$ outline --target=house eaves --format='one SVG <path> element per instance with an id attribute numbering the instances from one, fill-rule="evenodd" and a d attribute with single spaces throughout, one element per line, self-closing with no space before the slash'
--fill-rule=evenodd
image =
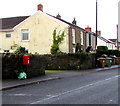
<path id="1" fill-rule="evenodd" d="M 54 16 L 50 15 L 53 17 L 63 22 L 68 24 L 69 25 L 80 29 L 86 32 L 87 33 L 89 33 L 95 35 L 95 33 L 94 32 L 90 32 L 78 26 L 66 21 L 60 18 L 58 18 Z"/>
<path id="2" fill-rule="evenodd" d="M 118 40 L 116 39 L 109 39 L 110 41 L 115 42 Z"/>
<path id="3" fill-rule="evenodd" d="M 58 20 L 60 20 L 60 21 L 65 23 L 69 25 L 70 26 L 72 26 L 80 29 L 86 31 L 86 30 L 78 26 L 66 21 L 60 18 L 58 18 L 54 16 L 47 13 L 46 14 Z"/>
<path id="4" fill-rule="evenodd" d="M 102 40 L 106 42 L 107 44 L 108 40 L 98 35 L 97 37 Z"/>

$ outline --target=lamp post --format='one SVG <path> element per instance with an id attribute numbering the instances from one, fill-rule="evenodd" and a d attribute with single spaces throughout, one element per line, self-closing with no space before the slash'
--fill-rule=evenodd
<path id="1" fill-rule="evenodd" d="M 97 8 L 98 3 L 97 0 L 96 1 L 96 41 L 95 39 L 96 43 L 95 46 L 96 44 L 95 49 L 97 49 L 97 17 L 98 13 Z"/>

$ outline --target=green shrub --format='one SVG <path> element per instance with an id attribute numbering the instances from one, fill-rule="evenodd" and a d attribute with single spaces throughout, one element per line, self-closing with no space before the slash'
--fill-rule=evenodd
<path id="1" fill-rule="evenodd" d="M 99 57 L 103 54 L 105 54 L 109 56 L 112 55 L 116 55 L 114 56 L 120 57 L 120 51 L 118 50 L 108 50 L 106 51 L 97 51 L 97 56 Z"/>
<path id="2" fill-rule="evenodd" d="M 15 54 L 25 54 L 26 52 L 26 51 L 25 47 L 20 46 L 14 53 Z"/>
<path id="3" fill-rule="evenodd" d="M 106 46 L 98 46 L 97 49 L 97 51 L 108 51 L 108 47 Z"/>
<path id="4" fill-rule="evenodd" d="M 53 44 L 51 47 L 51 54 L 58 54 L 60 51 L 58 44 Z"/>
<path id="5" fill-rule="evenodd" d="M 62 42 L 63 41 L 65 36 L 65 32 L 63 31 L 60 35 L 60 31 L 57 35 L 56 30 L 56 28 L 53 32 L 53 45 L 51 47 L 51 51 L 50 49 L 52 55 L 53 54 L 59 54 L 63 52 L 61 52 L 59 47 Z"/>

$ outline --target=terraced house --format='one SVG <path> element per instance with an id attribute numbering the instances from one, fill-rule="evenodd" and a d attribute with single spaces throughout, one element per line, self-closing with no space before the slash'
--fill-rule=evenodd
<path id="1" fill-rule="evenodd" d="M 22 16 L 18 17 L 4 18 L 0 19 L 0 21 L 2 25 L 0 28 L 0 39 L 2 39 L 2 43 L 0 45 L 0 52 L 12 52 L 16 50 L 17 48 L 21 46 L 26 48 L 27 49 L 29 53 L 50 54 L 51 44 L 52 46 L 53 40 L 53 32 L 56 28 L 57 32 L 57 33 L 61 31 L 65 31 L 65 38 L 61 45 L 60 46 L 60 50 L 63 52 L 67 53 L 71 53 L 75 52 L 76 45 L 77 43 L 81 43 L 81 33 L 84 33 L 84 30 L 76 26 L 75 23 L 69 23 L 61 19 L 57 15 L 57 17 L 52 16 L 44 12 L 43 11 L 43 7 L 40 3 L 40 5 L 38 5 L 38 10 L 34 15 L 30 16 Z M 81 32 L 82 30 L 83 32 Z"/>
<path id="2" fill-rule="evenodd" d="M 78 26 L 77 27 L 77 22 L 75 18 L 74 19 L 71 23 L 64 20 L 63 20 L 59 14 L 57 16 L 53 16 L 47 13 L 43 12 L 43 6 L 44 5 L 40 4 L 37 6 L 37 10 L 38 10 L 34 15 L 28 16 L 22 16 L 16 17 L 4 18 L 0 19 L 0 24 L 2 24 L 2 26 L 0 26 L 0 41 L 1 39 L 0 48 L 0 52 L 12 52 L 16 50 L 17 48 L 21 46 L 26 48 L 27 49 L 29 53 L 33 53 L 33 54 L 37 53 L 42 54 L 50 54 L 51 45 L 53 44 L 53 33 L 56 28 L 57 34 L 60 32 L 61 34 L 64 30 L 65 32 L 65 38 L 63 42 L 61 43 L 60 48 L 61 51 L 67 53 L 71 53 L 80 52 L 81 50 L 86 51 L 86 49 L 88 46 L 92 46 L 93 50 L 95 50 L 95 33 L 92 32 L 90 27 L 88 27 L 84 29 Z"/>
<path id="3" fill-rule="evenodd" d="M 2 26 L 0 29 L 0 36 L 2 40 L 2 44 L 0 46 L 0 51 L 2 52 L 7 51 L 12 52 L 16 50 L 17 48 L 21 46 L 26 48 L 27 49 L 29 53 L 50 54 L 50 49 L 53 42 L 53 32 L 56 28 L 58 34 L 59 31 L 65 31 L 65 35 L 66 35 L 64 42 L 62 43 L 60 47 L 61 51 L 68 53 L 69 52 L 68 45 L 68 36 L 67 31 L 68 33 L 68 25 L 43 12 L 42 7 L 42 5 L 38 5 L 38 10 L 34 15 L 30 16 L 23 16 L 17 17 L 5 18 L 1 19 L 2 25 Z"/>

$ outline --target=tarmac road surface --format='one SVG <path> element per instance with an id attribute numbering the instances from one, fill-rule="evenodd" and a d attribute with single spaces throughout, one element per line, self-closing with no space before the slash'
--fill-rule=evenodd
<path id="1" fill-rule="evenodd" d="M 119 93 L 118 86 L 118 80 L 120 76 L 119 77 L 118 71 L 120 70 L 116 69 L 113 69 L 109 70 L 92 73 L 80 75 L 79 71 L 77 75 L 70 75 L 61 79 L 44 82 L 36 84 L 29 85 L 24 87 L 22 87 L 6 90 L 2 92 L 2 100 L 3 104 L 118 104 L 118 91 Z"/>

